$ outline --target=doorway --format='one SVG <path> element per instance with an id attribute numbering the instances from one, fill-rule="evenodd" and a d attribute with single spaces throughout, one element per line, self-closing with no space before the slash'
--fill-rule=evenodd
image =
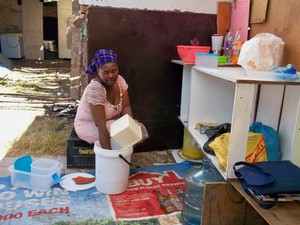
<path id="1" fill-rule="evenodd" d="M 58 2 L 55 1 L 51 2 L 44 2 L 43 5 L 43 31 L 44 51 L 44 58 L 47 59 L 58 59 L 58 18 L 57 7 L 57 3 Z"/>

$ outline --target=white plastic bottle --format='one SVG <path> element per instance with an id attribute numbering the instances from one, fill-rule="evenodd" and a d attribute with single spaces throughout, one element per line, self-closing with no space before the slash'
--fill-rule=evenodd
<path id="1" fill-rule="evenodd" d="M 231 30 L 228 30 L 226 33 L 224 40 L 224 53 L 223 55 L 227 57 L 227 63 L 231 63 L 232 52 L 232 48 L 233 36 L 232 38 Z"/>

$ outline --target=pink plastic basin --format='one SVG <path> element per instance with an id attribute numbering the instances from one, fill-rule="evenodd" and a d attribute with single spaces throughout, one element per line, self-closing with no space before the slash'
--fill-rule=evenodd
<path id="1" fill-rule="evenodd" d="M 209 53 L 211 48 L 210 46 L 195 46 L 181 45 L 177 45 L 177 51 L 179 56 L 182 61 L 186 63 L 190 63 L 194 64 L 195 62 L 195 57 L 196 53 Z"/>

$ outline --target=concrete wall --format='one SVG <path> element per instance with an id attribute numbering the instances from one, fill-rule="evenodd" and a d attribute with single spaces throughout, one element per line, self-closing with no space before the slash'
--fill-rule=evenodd
<path id="1" fill-rule="evenodd" d="M 48 17 L 57 17 L 56 8 L 44 6 L 43 3 L 38 0 L 0 0 L 0 33 L 23 33 L 24 50 L 25 58 L 28 59 L 44 59 L 43 40 L 44 40 L 43 33 L 43 16 Z M 72 0 L 65 0 L 63 1 L 59 1 L 59 6 L 63 6 L 67 5 L 70 12 L 66 13 L 66 11 L 63 7 L 60 17 L 61 15 L 63 22 L 64 27 L 60 26 L 61 30 L 60 34 L 61 46 L 59 46 L 62 51 L 61 58 L 70 58 L 71 55 L 70 48 L 67 49 L 66 38 L 68 30 L 66 29 L 67 19 L 64 17 L 71 17 L 72 13 L 71 8 Z"/>
<path id="2" fill-rule="evenodd" d="M 121 8 L 144 9 L 150 10 L 173 11 L 190 12 L 199 13 L 216 14 L 217 10 L 217 2 L 230 2 L 233 0 L 174 0 L 104 0 L 100 1 L 96 0 L 79 0 L 80 5 L 81 4 L 101 6 L 109 6 L 117 8 Z"/>
<path id="3" fill-rule="evenodd" d="M 22 33 L 22 6 L 18 5 L 18 1 L 16 0 L 0 0 L 0 33 Z"/>
<path id="4" fill-rule="evenodd" d="M 44 59 L 44 53 L 41 49 L 43 45 L 43 27 L 42 23 L 43 15 L 43 4 L 38 0 L 0 0 L 0 33 L 23 33 L 24 39 L 24 48 L 25 58 L 30 59 Z M 101 1 L 95 0 L 81 0 L 80 3 L 89 5 L 108 6 L 116 8 L 149 9 L 149 10 L 173 11 L 216 14 L 216 2 L 221 1 L 221 0 L 188 0 L 184 1 L 180 0 L 150 0 L 105 0 Z M 63 58 L 69 58 L 70 54 L 69 49 L 64 48 L 64 51 L 61 56 Z M 44 9 L 44 14 L 48 11 Z M 231 1 L 229 0 L 222 0 L 225 1 Z"/>
<path id="5" fill-rule="evenodd" d="M 72 1 L 58 1 L 57 3 L 58 15 L 57 13 L 58 19 L 58 40 L 59 58 L 71 58 L 71 50 L 72 40 L 70 24 L 71 19 L 72 15 Z"/>
<path id="6" fill-rule="evenodd" d="M 24 0 L 20 1 L 16 0 L 0 0 L 0 33 L 23 33 L 23 42 L 25 58 L 30 59 L 44 59 L 44 54 L 41 49 L 43 46 L 43 27 L 42 23 L 43 13 L 43 3 L 37 0 Z"/>
<path id="7" fill-rule="evenodd" d="M 44 59 L 43 38 L 43 5 L 44 4 L 39 1 L 35 0 L 22 0 L 22 12 L 23 28 L 24 46 L 24 50 L 25 58 L 30 59 Z"/>

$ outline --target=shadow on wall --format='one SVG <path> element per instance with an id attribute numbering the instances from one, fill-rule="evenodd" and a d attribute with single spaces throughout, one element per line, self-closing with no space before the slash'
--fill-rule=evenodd
<path id="1" fill-rule="evenodd" d="M 90 7 L 88 14 L 88 22 L 87 26 L 88 30 L 88 61 L 90 62 L 93 55 L 97 49 L 106 48 L 112 49 L 118 52 L 120 73 L 126 80 L 129 86 L 129 91 L 134 117 L 144 123 L 148 130 L 150 138 L 143 143 L 136 146 L 135 151 L 141 151 L 162 150 L 182 147 L 183 137 L 183 127 L 178 118 L 180 110 L 182 71 L 182 66 L 176 65 L 171 63 L 171 59 L 179 59 L 177 54 L 176 45 L 189 45 L 191 39 L 197 37 L 202 45 L 210 46 L 210 35 L 216 33 L 216 15 L 206 14 L 199 14 L 184 12 L 170 12 L 124 9 L 118 9 L 102 7 Z"/>

